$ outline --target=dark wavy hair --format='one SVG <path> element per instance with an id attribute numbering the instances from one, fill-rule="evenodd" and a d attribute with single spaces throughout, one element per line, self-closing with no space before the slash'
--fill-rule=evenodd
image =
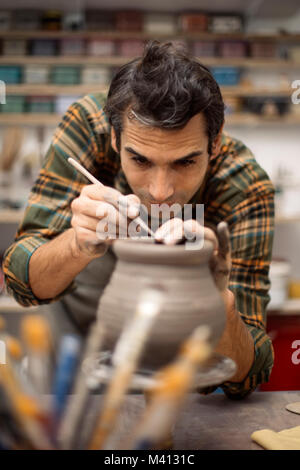
<path id="1" fill-rule="evenodd" d="M 219 132 L 224 121 L 224 104 L 219 86 L 208 69 L 186 51 L 182 46 L 169 42 L 161 43 L 157 41 L 149 41 L 145 47 L 142 57 L 137 58 L 122 66 L 114 76 L 109 89 L 106 105 L 104 110 L 116 133 L 117 147 L 120 152 L 122 127 L 124 111 L 127 111 L 144 123 L 156 127 L 167 129 L 182 129 L 192 117 L 198 113 L 203 113 L 206 120 L 206 130 L 208 138 L 208 153 L 212 152 L 212 144 Z"/>

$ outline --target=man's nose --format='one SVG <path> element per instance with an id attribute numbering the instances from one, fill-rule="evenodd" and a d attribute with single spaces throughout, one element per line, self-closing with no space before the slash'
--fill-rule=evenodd
<path id="1" fill-rule="evenodd" d="M 149 192 L 153 202 L 162 203 L 166 201 L 173 196 L 174 192 L 174 187 L 171 180 L 169 173 L 163 171 L 159 171 L 153 176 L 153 180 L 149 187 Z"/>

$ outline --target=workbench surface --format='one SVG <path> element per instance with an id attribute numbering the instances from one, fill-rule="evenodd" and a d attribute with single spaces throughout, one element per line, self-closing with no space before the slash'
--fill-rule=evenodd
<path id="1" fill-rule="evenodd" d="M 231 400 L 221 393 L 216 393 L 208 395 L 191 394 L 187 397 L 186 402 L 175 427 L 174 438 L 174 450 L 257 450 L 262 448 L 251 440 L 251 435 L 254 431 L 267 428 L 277 431 L 296 426 L 300 426 L 300 415 L 285 410 L 285 406 L 290 403 L 300 401 L 300 391 L 298 392 L 255 392 L 243 400 L 235 401 Z M 127 419 L 125 424 L 128 432 L 130 428 L 130 409 L 132 409 L 132 416 L 140 413 L 144 407 L 144 399 L 142 395 L 128 395 L 126 399 Z"/>

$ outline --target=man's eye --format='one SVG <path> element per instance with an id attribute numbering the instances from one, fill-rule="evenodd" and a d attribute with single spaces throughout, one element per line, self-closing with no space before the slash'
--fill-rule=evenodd
<path id="1" fill-rule="evenodd" d="M 144 157 L 134 156 L 133 155 L 132 160 L 135 162 L 140 165 L 148 165 L 150 162 Z"/>
<path id="2" fill-rule="evenodd" d="M 180 166 L 187 167 L 192 165 L 195 164 L 195 160 L 187 159 L 186 160 L 182 160 L 178 162 L 175 163 Z"/>

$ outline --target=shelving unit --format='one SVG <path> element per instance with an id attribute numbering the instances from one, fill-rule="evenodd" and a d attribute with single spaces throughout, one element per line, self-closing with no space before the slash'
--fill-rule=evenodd
<path id="1" fill-rule="evenodd" d="M 37 306 L 28 307 L 24 307 L 17 303 L 14 299 L 14 298 L 6 296 L 2 296 L 1 298 L 0 296 L 0 313 L 32 313 L 37 312 L 39 307 Z"/>
<path id="2" fill-rule="evenodd" d="M 183 39 L 189 42 L 197 40 L 219 41 L 224 40 L 242 40 L 250 43 L 255 41 L 287 45 L 291 44 L 300 43 L 300 34 L 287 34 L 269 35 L 240 33 L 230 34 L 199 33 L 177 32 L 173 34 L 125 31 L 0 31 L 0 39 L 24 39 L 28 40 L 39 39 L 82 39 L 86 40 L 99 39 L 121 40 L 126 39 L 146 40 L 155 38 L 161 40 L 174 39 L 178 40 Z M 28 55 L 22 56 L 2 56 L 0 58 L 0 65 L 75 65 L 79 66 L 98 65 L 110 67 L 118 67 L 130 61 L 133 57 L 116 56 L 103 57 L 83 55 L 67 56 L 58 55 L 52 56 L 32 56 Z M 300 69 L 300 62 L 279 58 L 257 58 L 245 57 L 239 58 L 203 57 L 197 59 L 209 66 L 229 66 L 247 69 L 257 69 L 285 71 L 287 69 Z M 31 95 L 48 96 L 71 95 L 81 96 L 95 91 L 106 92 L 108 87 L 81 84 L 77 85 L 58 85 L 52 84 L 38 85 L 22 84 L 6 85 L 6 93 L 16 95 Z M 258 87 L 242 84 L 238 86 L 224 86 L 220 88 L 225 99 L 266 96 L 290 98 L 294 90 L 290 86 L 274 87 L 270 86 Z M 38 114 L 30 113 L 18 114 L 12 113 L 8 114 L 1 112 L 0 117 L 0 125 L 18 124 L 34 126 L 39 125 L 48 126 L 57 125 L 60 120 L 61 116 L 56 114 Z M 264 117 L 245 112 L 239 112 L 226 116 L 227 125 L 249 125 L 253 126 L 262 124 L 267 125 L 274 125 L 279 122 L 283 124 L 299 124 L 299 116 L 293 115 L 268 119 Z"/>
<path id="3" fill-rule="evenodd" d="M 41 85 L 33 84 L 20 84 L 16 85 L 8 85 L 6 88 L 7 93 L 14 94 L 28 95 L 32 94 L 45 95 L 45 96 L 61 94 L 68 95 L 79 95 L 94 92 L 107 92 L 108 88 L 100 86 L 80 84 L 78 85 L 63 85 L 45 84 Z M 264 96 L 268 95 L 273 96 L 290 96 L 292 92 L 290 88 L 282 87 L 281 88 L 255 87 L 246 86 L 240 85 L 242 86 L 226 86 L 220 87 L 224 97 L 233 97 L 240 96 L 238 97 L 251 96 Z"/>
<path id="4" fill-rule="evenodd" d="M 200 32 L 183 32 L 179 31 L 172 33 L 153 33 L 142 31 L 89 31 L 85 30 L 77 31 L 48 31 L 44 30 L 36 31 L 15 31 L 0 31 L 0 38 L 7 39 L 63 39 L 67 38 L 100 39 L 141 39 L 145 40 L 150 39 L 171 39 L 202 40 L 219 40 L 230 39 L 250 41 L 271 41 L 289 43 L 300 41 L 300 34 L 265 34 L 241 33 L 222 33 Z"/>

